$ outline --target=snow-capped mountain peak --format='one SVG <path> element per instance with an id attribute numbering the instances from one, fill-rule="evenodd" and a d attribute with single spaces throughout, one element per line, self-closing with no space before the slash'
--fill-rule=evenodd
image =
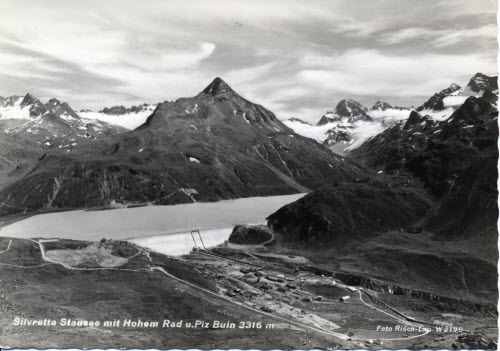
<path id="1" fill-rule="evenodd" d="M 340 117 L 344 117 L 348 118 L 348 123 L 352 123 L 359 120 L 370 121 L 373 119 L 367 114 L 368 109 L 362 105 L 358 102 L 352 99 L 342 99 L 337 105 L 335 111 Z"/>
<path id="2" fill-rule="evenodd" d="M 478 72 L 469 82 L 465 88 L 461 88 L 458 84 L 453 83 L 448 87 L 435 94 L 414 112 L 413 108 L 393 106 L 387 102 L 377 101 L 369 111 L 363 106 L 354 100 L 350 99 L 341 100 L 333 111 L 327 111 L 321 118 L 316 126 L 310 126 L 290 120 L 284 122 L 297 133 L 314 139 L 330 147 L 334 152 L 342 154 L 355 149 L 369 139 L 380 133 L 400 120 L 403 127 L 402 121 L 408 120 L 410 125 L 415 122 L 427 124 L 446 120 L 471 96 L 476 97 L 480 96 L 493 103 L 497 100 L 498 90 L 497 77 L 489 77 Z"/>
<path id="3" fill-rule="evenodd" d="M 41 115 L 45 110 L 43 103 L 32 94 L 28 93 L 24 97 L 20 96 L 0 97 L 0 120 L 11 120 L 27 119 L 34 118 Z"/>
<path id="4" fill-rule="evenodd" d="M 5 98 L 0 98 L 0 132 L 16 137 L 24 137 L 29 136 L 32 141 L 38 143 L 41 149 L 47 149 L 57 147 L 70 152 L 78 144 L 79 140 L 88 139 L 92 139 L 112 133 L 119 133 L 124 131 L 122 128 L 113 126 L 107 123 L 99 121 L 93 121 L 79 116 L 66 102 L 62 102 L 55 98 L 52 98 L 45 104 L 33 95 L 28 93 L 24 97 L 16 96 Z"/>
<path id="5" fill-rule="evenodd" d="M 482 96 L 486 90 L 487 91 L 493 92 L 498 90 L 498 86 L 497 77 L 490 77 L 485 75 L 481 73 L 476 73 L 471 79 L 467 85 L 464 90 L 463 95 L 476 96 Z"/>
<path id="6" fill-rule="evenodd" d="M 326 145 L 337 153 L 342 154 L 361 145 L 367 139 L 381 132 L 395 121 L 406 119 L 410 112 L 410 108 L 393 107 L 389 104 L 378 101 L 370 111 L 358 102 L 352 99 L 344 99 L 339 102 L 334 110 L 329 110 L 321 117 L 316 126 L 306 125 L 295 120 L 288 120 L 284 123 L 297 133 L 314 139 L 317 141 Z"/>
<path id="7" fill-rule="evenodd" d="M 473 76 L 467 85 L 463 88 L 454 83 L 447 88 L 435 94 L 421 106 L 417 108 L 417 111 L 425 115 L 429 115 L 439 121 L 446 120 L 471 96 L 480 97 L 486 94 L 498 94 L 498 88 L 497 77 L 490 77 L 478 72 L 477 74 Z"/>

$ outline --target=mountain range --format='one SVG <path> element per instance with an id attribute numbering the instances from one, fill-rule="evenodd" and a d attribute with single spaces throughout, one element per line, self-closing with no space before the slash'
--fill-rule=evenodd
<path id="1" fill-rule="evenodd" d="M 73 132 L 45 128 L 50 131 L 31 152 L 37 159 L 12 159 L 12 163 L 5 163 L 6 184 L 0 192 L 0 212 L 7 213 L 56 208 L 74 208 L 108 206 L 115 204 L 172 204 L 199 201 L 211 201 L 250 196 L 286 194 L 309 191 L 333 180 L 352 180 L 369 171 L 364 167 L 331 152 L 325 147 L 296 133 L 279 121 L 272 112 L 241 97 L 221 79 L 217 78 L 197 96 L 159 104 L 143 124 L 134 130 L 116 132 L 118 128 L 99 121 L 101 135 L 89 134 L 81 121 L 89 121 L 66 108 L 59 118 L 53 112 L 46 114 L 63 125 L 71 127 Z M 45 121 L 47 117 L 44 112 L 30 115 L 32 119 Z M 82 136 L 68 145 L 65 138 L 73 138 L 73 134 Z M 10 135 L 12 129 L 6 129 L 3 134 Z M 11 154 L 8 147 L 3 153 Z M 16 172 L 18 168 L 25 171 Z"/>
<path id="2" fill-rule="evenodd" d="M 369 139 L 377 135 L 396 122 L 408 119 L 410 112 L 414 110 L 423 115 L 427 115 L 437 120 L 441 121 L 446 119 L 471 96 L 480 96 L 491 93 L 488 87 L 494 84 L 494 77 L 489 77 L 481 73 L 477 73 L 464 88 L 454 83 L 434 95 L 417 108 L 393 106 L 387 102 L 377 101 L 370 109 L 351 99 L 345 99 L 340 101 L 335 109 L 327 111 L 319 120 L 315 126 L 305 124 L 298 118 L 287 119 L 284 123 L 298 133 L 323 143 L 336 153 L 346 155 Z"/>
<path id="3" fill-rule="evenodd" d="M 66 207 L 76 208 L 113 205 L 167 204 L 197 201 L 209 201 L 246 196 L 282 194 L 316 189 L 326 184 L 369 176 L 372 169 L 390 171 L 408 163 L 412 152 L 418 154 L 434 136 L 444 118 L 454 112 L 470 97 L 481 97 L 492 100 L 496 95 L 495 80 L 478 72 L 463 89 L 455 83 L 437 93 L 416 109 L 393 106 L 386 102 L 378 101 L 369 109 L 352 99 L 341 100 L 334 109 L 322 115 L 315 127 L 295 117 L 281 123 L 272 112 L 243 98 L 218 77 L 197 96 L 152 105 L 146 104 L 131 107 L 115 106 L 95 112 L 86 109 L 77 113 L 66 103 L 53 99 L 44 104 L 31 94 L 0 98 L 0 120 L 2 148 L 0 152 L 0 198 L 2 211 L 14 212 Z M 406 124 L 419 120 L 409 136 Z M 426 122 L 430 132 L 419 131 Z M 413 143 L 413 139 L 424 140 L 423 144 Z M 345 155 L 357 158 L 358 163 Z"/>

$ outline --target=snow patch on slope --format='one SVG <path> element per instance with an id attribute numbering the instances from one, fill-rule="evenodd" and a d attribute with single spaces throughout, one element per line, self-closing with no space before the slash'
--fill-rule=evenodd
<path id="1" fill-rule="evenodd" d="M 99 112 L 88 111 L 86 112 L 79 112 L 80 117 L 92 120 L 97 120 L 105 122 L 111 124 L 123 127 L 131 130 L 135 129 L 144 123 L 147 119 L 153 112 L 152 110 L 148 109 L 135 113 L 128 113 L 120 115 L 112 115 Z M 156 108 L 156 106 L 152 109 Z"/>
<path id="2" fill-rule="evenodd" d="M 469 96 L 455 95 L 449 95 L 443 99 L 443 103 L 445 107 L 458 107 L 462 105 Z"/>
<path id="3" fill-rule="evenodd" d="M 410 109 L 387 109 L 385 110 L 373 110 L 368 112 L 369 115 L 375 120 L 380 119 L 384 119 L 403 120 L 408 118 L 411 111 Z"/>
<path id="4" fill-rule="evenodd" d="M 0 106 L 0 119 L 30 119 L 30 105 L 25 106 L 21 108 L 21 104 L 24 97 L 19 97 L 12 106 L 7 105 L 5 106 Z"/>
<path id="5" fill-rule="evenodd" d="M 384 123 L 374 122 L 358 121 L 356 124 L 356 128 L 352 130 L 353 139 L 351 143 L 344 150 L 344 152 L 350 151 L 360 146 L 367 140 L 375 136 L 383 131 L 388 127 L 383 124 Z"/>
<path id="6" fill-rule="evenodd" d="M 443 110 L 439 110 L 439 111 L 427 109 L 418 112 L 421 116 L 425 116 L 427 115 L 433 118 L 434 120 L 439 121 L 443 121 L 449 118 L 453 113 L 459 105 L 456 105 L 455 108 L 451 107 L 446 108 Z"/>
<path id="7" fill-rule="evenodd" d="M 327 131 L 332 128 L 333 125 L 336 125 L 336 123 L 330 123 L 320 126 L 315 126 L 296 121 L 286 120 L 282 122 L 296 133 L 303 136 L 313 139 L 321 143 L 326 139 L 327 135 Z"/>

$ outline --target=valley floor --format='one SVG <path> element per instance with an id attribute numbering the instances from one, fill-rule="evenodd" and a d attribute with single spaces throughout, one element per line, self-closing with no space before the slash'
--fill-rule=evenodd
<path id="1" fill-rule="evenodd" d="M 210 251 L 196 250 L 186 256 L 171 258 L 123 241 L 107 240 L 100 243 L 62 239 L 22 239 L 1 237 L 0 242 L 0 280 L 2 284 L 0 311 L 0 343 L 1 347 L 44 348 L 52 347 L 151 348 L 292 348 L 452 348 L 459 338 L 480 336 L 485 342 L 497 339 L 496 314 L 485 311 L 449 310 L 451 306 L 409 296 L 398 296 L 347 284 L 318 269 L 312 261 L 297 255 L 277 254 L 267 247 L 255 246 L 222 245 Z M 68 320 L 100 321 L 100 326 L 70 326 Z M 48 325 L 27 325 L 32 320 L 49 319 Z M 145 327 L 143 322 L 158 322 L 157 326 Z M 445 326 L 454 326 L 463 330 L 446 330 Z M 165 327 L 165 321 L 176 322 Z M 140 319 L 143 325 L 133 326 Z M 348 296 L 344 303 L 339 300 Z"/>

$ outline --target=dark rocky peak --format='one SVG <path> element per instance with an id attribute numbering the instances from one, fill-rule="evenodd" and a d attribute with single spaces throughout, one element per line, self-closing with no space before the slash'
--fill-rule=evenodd
<path id="1" fill-rule="evenodd" d="M 462 88 L 458 85 L 454 83 L 449 86 L 451 87 L 446 88 L 435 94 L 428 100 L 422 105 L 417 108 L 419 112 L 426 109 L 431 110 L 439 111 L 445 109 L 443 99 L 447 96 Z"/>
<path id="2" fill-rule="evenodd" d="M 218 77 L 217 77 L 201 92 L 208 95 L 216 96 L 225 95 L 237 95 L 237 94 L 225 81 Z"/>
<path id="3" fill-rule="evenodd" d="M 141 105 L 134 105 L 128 108 L 122 105 L 113 106 L 109 108 L 107 107 L 104 108 L 100 111 L 98 112 L 110 115 L 121 115 L 129 113 L 139 113 L 139 112 L 148 110 L 152 111 L 154 108 L 154 106 L 144 103 Z"/>
<path id="4" fill-rule="evenodd" d="M 377 101 L 372 107 L 370 110 L 372 111 L 379 110 L 383 111 L 394 108 L 389 103 L 380 101 Z"/>
<path id="5" fill-rule="evenodd" d="M 335 112 L 340 116 L 350 118 L 347 120 L 351 123 L 361 120 L 368 121 L 372 121 L 372 119 L 367 113 L 367 108 L 362 105 L 358 102 L 352 99 L 344 99 L 339 102 L 336 107 Z"/>
<path id="6" fill-rule="evenodd" d="M 65 102 L 64 101 L 61 105 L 62 109 L 74 117 L 79 117 L 75 111 Z"/>
<path id="7" fill-rule="evenodd" d="M 56 116 L 60 117 L 62 115 L 68 116 L 68 115 L 74 118 L 80 118 L 77 114 L 66 102 L 62 102 L 55 98 L 52 98 L 42 107 L 46 110 L 43 112 L 48 112 L 55 115 Z"/>
<path id="8" fill-rule="evenodd" d="M 49 104 L 50 103 L 57 105 L 61 105 L 61 102 L 56 98 L 52 98 L 49 100 Z"/>
<path id="9" fill-rule="evenodd" d="M 462 128 L 468 129 L 474 126 L 489 124 L 495 120 L 498 114 L 495 106 L 492 106 L 490 102 L 481 97 L 477 97 L 471 96 L 451 115 L 444 125 L 442 136 L 446 134 L 445 131 L 455 130 L 455 126 Z"/>
<path id="10" fill-rule="evenodd" d="M 427 124 L 435 122 L 433 118 L 432 117 L 427 115 L 423 116 L 421 115 L 417 112 L 413 110 L 412 110 L 404 126 L 404 130 L 421 123 L 424 122 Z"/>
<path id="11" fill-rule="evenodd" d="M 411 111 L 411 112 L 408 119 L 406 123 L 406 125 L 414 125 L 418 123 L 422 120 L 423 117 L 417 112 L 415 111 Z"/>
<path id="12" fill-rule="evenodd" d="M 207 131 L 215 134 L 234 127 L 245 132 L 249 136 L 263 133 L 274 133 L 278 132 L 293 133 L 293 131 L 281 122 L 273 113 L 262 106 L 249 101 L 235 93 L 221 78 L 216 79 L 200 93 L 193 97 L 184 97 L 172 102 L 161 102 L 139 129 L 152 128 L 160 128 L 164 129 L 175 128 L 186 129 L 190 132 L 199 131 L 197 132 Z M 256 128 L 260 129 L 257 134 Z"/>
<path id="13" fill-rule="evenodd" d="M 477 73 L 471 79 L 467 85 L 469 87 L 470 91 L 478 94 L 485 91 L 493 92 L 498 90 L 498 77 L 494 76 L 490 77 L 481 73 Z"/>
<path id="14" fill-rule="evenodd" d="M 111 115 L 118 115 L 125 114 L 127 111 L 127 109 L 122 105 L 118 106 L 114 106 L 110 108 L 106 107 L 102 110 L 100 112 Z"/>
<path id="15" fill-rule="evenodd" d="M 341 120 L 341 117 L 334 112 L 335 111 L 328 110 L 325 115 L 323 115 L 317 123 L 317 124 L 315 125 L 320 126 L 330 123 L 337 122 Z"/>
<path id="16" fill-rule="evenodd" d="M 30 105 L 39 104 L 41 104 L 40 100 L 33 95 L 29 93 L 27 93 L 24 97 L 21 103 L 21 105 L 22 107 Z"/>
<path id="17" fill-rule="evenodd" d="M 442 90 L 441 90 L 439 94 L 446 95 L 448 95 L 462 88 L 458 85 L 454 83 L 452 83 L 449 87 Z"/>
<path id="18" fill-rule="evenodd" d="M 352 135 L 349 131 L 340 129 L 338 128 L 333 128 L 327 131 L 328 137 L 324 140 L 323 144 L 329 146 L 335 145 L 335 144 L 340 142 L 344 142 L 349 143 L 352 139 Z"/>
<path id="19" fill-rule="evenodd" d="M 344 118 L 348 118 L 348 123 L 353 123 L 359 120 L 372 121 L 372 119 L 367 113 L 368 109 L 356 101 L 351 99 L 342 99 L 337 105 L 334 111 L 328 110 L 324 116 L 318 121 L 317 126 L 321 126 L 329 123 L 341 121 Z"/>
<path id="20" fill-rule="evenodd" d="M 41 115 L 46 112 L 46 109 L 43 103 L 37 98 L 33 95 L 29 93 L 24 96 L 24 97 L 21 103 L 21 107 L 31 106 L 30 107 L 30 117 L 36 117 Z"/>
<path id="21" fill-rule="evenodd" d="M 58 99 L 54 98 L 51 98 L 45 105 L 45 107 L 48 109 L 52 109 L 63 106 L 62 105 L 62 104 Z"/>
<path id="22" fill-rule="evenodd" d="M 364 114 L 366 114 L 367 109 L 358 102 L 354 100 L 350 99 L 342 99 L 337 105 L 335 111 L 339 116 L 344 117 L 351 117 L 355 115 Z"/>
<path id="23" fill-rule="evenodd" d="M 312 125 L 311 124 L 298 118 L 293 117 L 289 119 L 288 120 L 288 121 L 293 122 L 297 122 L 308 125 Z"/>

